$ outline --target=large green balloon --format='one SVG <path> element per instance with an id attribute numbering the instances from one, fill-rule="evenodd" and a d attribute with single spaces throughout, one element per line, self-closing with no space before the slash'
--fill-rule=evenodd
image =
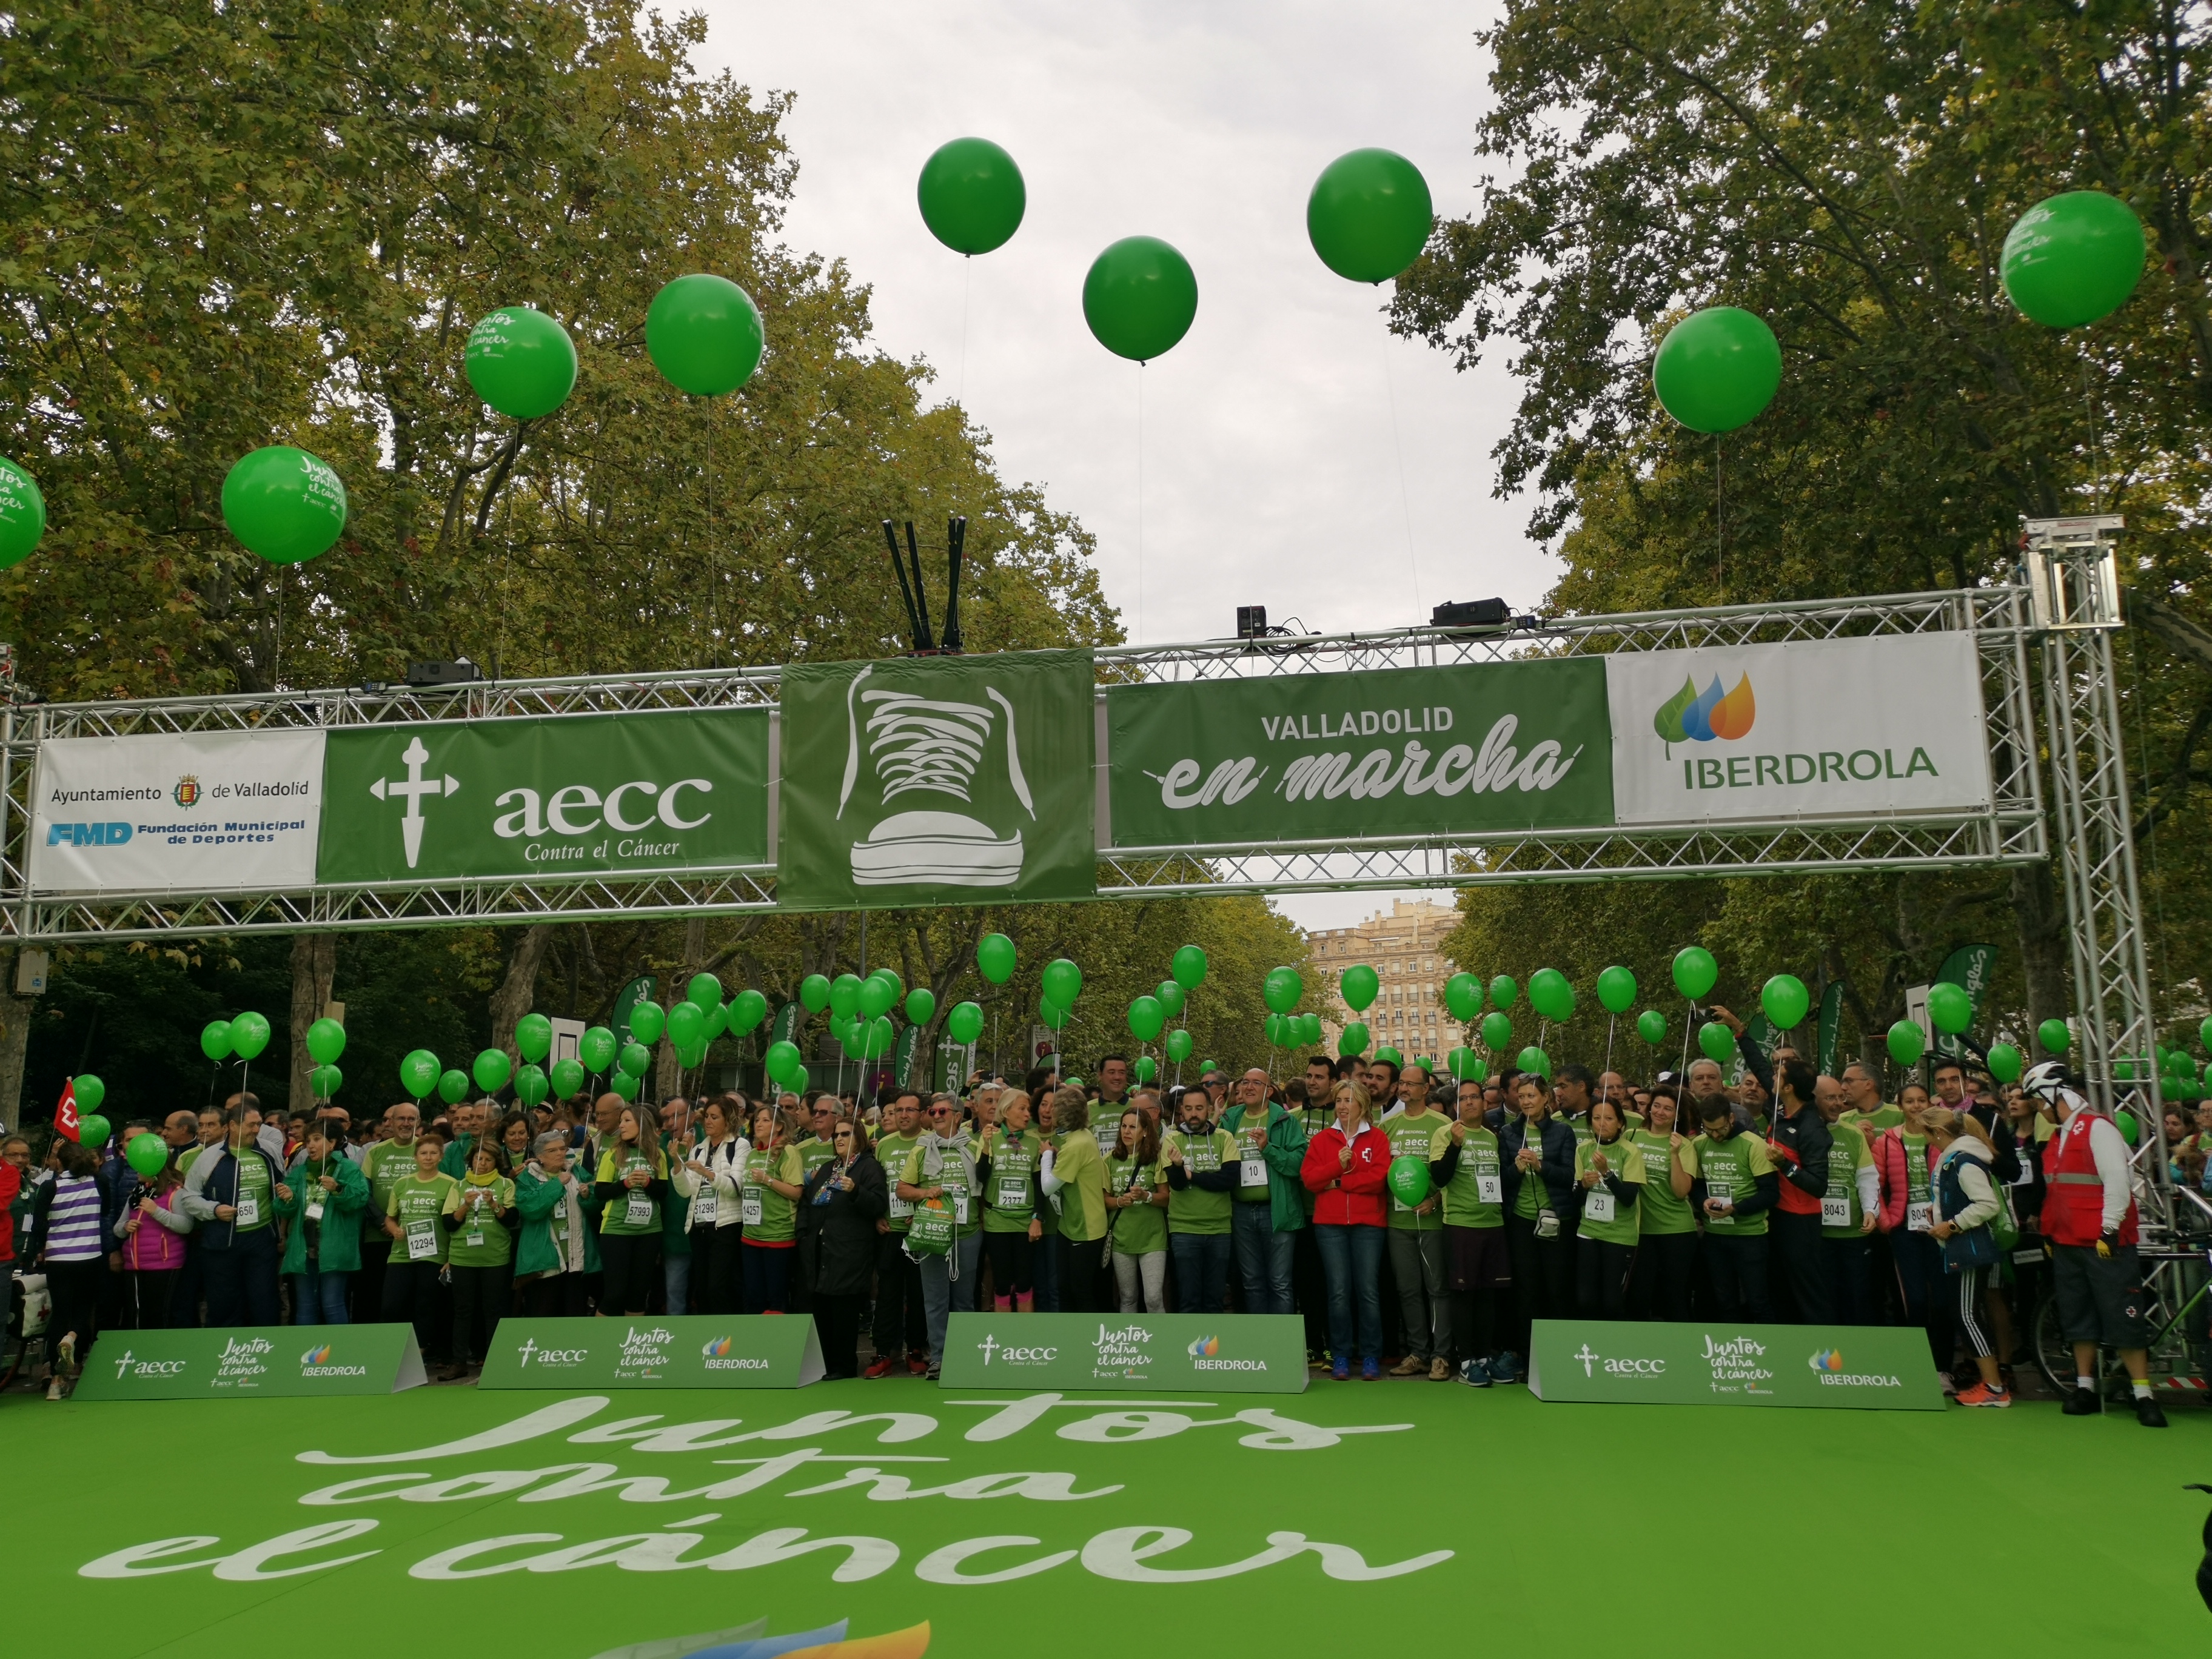
<path id="1" fill-rule="evenodd" d="M 1402 1067 L 1403 1064 L 1403 1054 L 1395 1047 L 1386 1044 L 1376 1049 L 1375 1058 L 1377 1062 L 1385 1062 Z M 1215 1069 L 1210 1063 L 1206 1069 Z"/>
<path id="2" fill-rule="evenodd" d="M 500 413 L 518 420 L 538 419 L 557 410 L 571 393 L 577 378 L 577 356 L 570 337 L 557 320 L 530 307 L 511 306 L 494 310 L 479 319 L 469 335 L 465 353 L 465 369 L 471 386 L 483 402 Z"/>
<path id="3" fill-rule="evenodd" d="M 514 1073 L 514 1082 L 515 1096 L 526 1106 L 534 1108 L 546 1097 L 550 1089 L 550 1080 L 543 1069 L 534 1063 L 523 1065 Z"/>
<path id="4" fill-rule="evenodd" d="M 564 1099 L 575 1095 L 583 1086 L 587 1074 L 580 1060 L 569 1056 L 555 1062 L 550 1071 L 549 1079 L 556 1094 Z"/>
<path id="5" fill-rule="evenodd" d="M 1025 215 L 1026 192 L 1023 174 L 1009 153 L 989 140 L 972 137 L 956 139 L 939 147 L 924 163 L 916 190 L 921 216 L 931 233 L 945 246 L 969 257 L 994 251 L 1012 238 Z"/>
<path id="6" fill-rule="evenodd" d="M 872 1020 L 886 1013 L 896 1000 L 896 993 L 890 982 L 878 976 L 872 976 L 860 984 L 858 993 L 858 1011 L 861 1016 Z"/>
<path id="7" fill-rule="evenodd" d="M 1298 1017 L 1301 1027 L 1299 1041 L 1307 1045 L 1317 1044 L 1322 1039 L 1322 1019 L 1318 1012 L 1308 1011 Z"/>
<path id="8" fill-rule="evenodd" d="M 344 529 L 348 514 L 347 495 L 337 472 L 319 459 L 299 448 L 279 445 L 256 449 L 238 461 L 228 472 L 220 496 L 224 522 L 239 542 L 269 563 L 282 565 L 302 562 L 321 555 L 335 544 Z"/>
<path id="9" fill-rule="evenodd" d="M 1176 981 L 1188 992 L 1197 988 L 1205 979 L 1208 965 L 1206 951 L 1194 943 L 1177 948 L 1171 958 L 1171 972 Z"/>
<path id="10" fill-rule="evenodd" d="M 1391 1191 L 1399 1202 L 1409 1209 L 1416 1208 L 1431 1196 L 1431 1177 L 1427 1161 L 1421 1157 L 1409 1154 L 1395 1158 L 1388 1168 L 1386 1178 Z"/>
<path id="11" fill-rule="evenodd" d="M 858 975 L 848 973 L 839 975 L 829 987 L 828 1006 L 834 1018 L 848 1022 L 857 1013 L 862 981 Z"/>
<path id="12" fill-rule="evenodd" d="M 550 1052 L 552 1033 L 550 1021 L 544 1015 L 532 1012 L 521 1017 L 517 1022 L 515 1034 L 518 1051 L 524 1062 L 533 1063 L 542 1062 Z"/>
<path id="13" fill-rule="evenodd" d="M 1042 975 L 1042 986 L 1044 996 L 1064 1009 L 1071 1009 L 1079 995 L 1082 984 L 1082 976 L 1079 965 L 1065 957 L 1055 960 L 1047 965 Z"/>
<path id="14" fill-rule="evenodd" d="M 1575 1001 L 1573 992 L 1565 976 L 1554 969 L 1542 968 L 1532 974 L 1528 986 L 1530 1004 L 1540 1015 L 1549 1020 L 1562 1021 L 1571 1017 Z"/>
<path id="15" fill-rule="evenodd" d="M 1918 1061 L 1923 1054 L 1926 1044 L 1925 1034 L 1915 1022 L 1901 1019 L 1893 1024 L 1887 1033 L 1887 1046 L 1892 1059 L 1900 1066 L 1910 1066 Z"/>
<path id="16" fill-rule="evenodd" d="M 80 1115 L 79 1124 L 79 1139 L 81 1144 L 88 1147 L 96 1148 L 104 1147 L 112 1134 L 112 1127 L 105 1117 L 95 1114 Z"/>
<path id="17" fill-rule="evenodd" d="M 1057 1033 L 1064 1029 L 1070 1016 L 1070 1011 L 1066 1006 L 1054 1002 L 1048 994 L 1040 994 L 1038 1005 L 1038 1015 L 1041 1022 Z"/>
<path id="18" fill-rule="evenodd" d="M 630 1036 L 637 1042 L 649 1044 L 659 1040 L 665 1028 L 666 1013 L 655 1003 L 641 1000 L 631 1007 L 628 1021 Z"/>
<path id="19" fill-rule="evenodd" d="M 87 1073 L 73 1078 L 71 1084 L 71 1091 L 79 1115 L 97 1112 L 105 1097 L 104 1081 L 94 1074 Z"/>
<path id="20" fill-rule="evenodd" d="M 1370 1033 L 1366 1024 L 1360 1022 L 1352 1022 L 1346 1024 L 1340 1032 L 1338 1046 L 1340 1055 L 1356 1056 L 1364 1052 L 1370 1040 Z"/>
<path id="21" fill-rule="evenodd" d="M 466 1098 L 470 1091 L 470 1079 L 467 1073 L 458 1068 L 450 1068 L 444 1071 L 438 1079 L 437 1089 L 441 1099 L 449 1105 L 459 1103 Z"/>
<path id="22" fill-rule="evenodd" d="M 1526 1072 L 1534 1072 L 1549 1080 L 1552 1075 L 1552 1062 L 1546 1050 L 1531 1045 L 1522 1049 L 1516 1060 L 1518 1069 Z"/>
<path id="23" fill-rule="evenodd" d="M 248 1061 L 257 1057 L 265 1049 L 270 1036 L 270 1026 L 265 1017 L 255 1012 L 246 1012 L 234 1017 L 231 1022 L 232 1050 L 241 1059 Z"/>
<path id="24" fill-rule="evenodd" d="M 1142 362 L 1161 356 L 1182 339 L 1194 317 L 1198 297 L 1194 274 L 1186 258 L 1167 242 L 1148 236 L 1132 236 L 1113 243 L 1097 258 L 1085 277 L 1082 302 L 1086 322 L 1099 342 L 1115 355 Z"/>
<path id="25" fill-rule="evenodd" d="M 588 1071 L 594 1074 L 604 1074 L 608 1072 L 616 1056 L 617 1042 L 612 1030 L 604 1026 L 592 1026 L 585 1031 L 579 1042 L 579 1057 Z"/>
<path id="26" fill-rule="evenodd" d="M 702 972 L 694 975 L 686 987 L 686 999 L 706 1012 L 722 1005 L 723 988 L 718 977 L 711 973 Z"/>
<path id="27" fill-rule="evenodd" d="M 1597 981 L 1597 994 L 1601 1003 L 1609 1013 L 1616 1016 L 1625 1013 L 1634 1003 L 1638 989 L 1633 972 L 1624 966 L 1613 966 L 1601 970 Z"/>
<path id="28" fill-rule="evenodd" d="M 343 1087 L 343 1078 L 341 1069 L 333 1063 L 313 1067 L 310 1072 L 310 1086 L 316 1098 L 327 1100 L 334 1097 Z"/>
<path id="29" fill-rule="evenodd" d="M 739 992 L 731 1001 L 728 1030 L 732 1035 L 743 1036 L 757 1028 L 767 1017 L 768 1006 L 764 994 L 749 988 Z"/>
<path id="30" fill-rule="evenodd" d="M 230 1022 L 216 1020 L 206 1024 L 200 1036 L 200 1043 L 204 1055 L 213 1060 L 219 1061 L 229 1056 L 233 1050 L 233 1039 Z"/>
<path id="31" fill-rule="evenodd" d="M 1158 1066 L 1152 1056 L 1141 1055 L 1133 1063 L 1132 1074 L 1139 1085 L 1149 1085 L 1158 1074 Z"/>
<path id="32" fill-rule="evenodd" d="M 689 1048 L 706 1040 L 708 1017 L 696 1004 L 686 1000 L 676 1003 L 667 1013 L 665 1029 L 668 1040 L 680 1050 Z"/>
<path id="33" fill-rule="evenodd" d="M 1187 998 L 1187 993 L 1182 986 L 1171 978 L 1162 981 L 1156 987 L 1152 994 L 1160 1004 L 1165 1016 L 1170 1019 L 1182 1014 Z"/>
<path id="34" fill-rule="evenodd" d="M 405 1055 L 399 1064 L 399 1074 L 404 1091 L 410 1097 L 419 1101 L 429 1095 L 438 1083 L 441 1069 L 437 1057 L 428 1049 L 416 1049 Z"/>
<path id="35" fill-rule="evenodd" d="M 1150 1042 L 1157 1038 L 1164 1024 L 1164 1011 L 1157 997 L 1144 995 L 1133 1000 L 1127 1018 L 1130 1031 L 1142 1042 Z"/>
<path id="36" fill-rule="evenodd" d="M 1512 1039 L 1512 1022 L 1510 1015 L 1501 1011 L 1494 1011 L 1484 1017 L 1481 1023 L 1480 1032 L 1483 1042 L 1492 1053 L 1503 1053 Z"/>
<path id="37" fill-rule="evenodd" d="M 513 1074 L 513 1062 L 501 1048 L 488 1048 L 479 1053 L 473 1062 L 472 1073 L 477 1086 L 487 1095 L 495 1093 L 509 1083 Z"/>
<path id="38" fill-rule="evenodd" d="M 1190 1032 L 1183 1028 L 1168 1031 L 1164 1041 L 1164 1051 L 1170 1061 L 1179 1065 L 1188 1058 L 1193 1049 L 1194 1041 Z"/>
<path id="39" fill-rule="evenodd" d="M 0 569 L 9 568 L 24 561 L 37 546 L 46 528 L 46 516 L 42 493 L 30 474 L 11 461 L 0 457 Z"/>
<path id="40" fill-rule="evenodd" d="M 1698 1047 L 1705 1056 L 1717 1064 L 1724 1065 L 1736 1048 L 1735 1037 L 1729 1027 L 1717 1021 L 1707 1021 L 1700 1026 L 1698 1036 Z"/>
<path id="41" fill-rule="evenodd" d="M 1444 997 L 1448 1012 L 1454 1019 L 1464 1024 L 1472 1022 L 1479 1017 L 1482 1010 L 1483 988 L 1478 977 L 1472 973 L 1462 972 L 1452 975 L 1444 984 Z"/>
<path id="42" fill-rule="evenodd" d="M 2016 1047 L 2005 1043 L 1994 1044 L 1988 1051 L 1986 1060 L 1991 1078 L 1999 1084 L 2008 1085 L 2016 1081 L 2022 1073 L 2023 1057 Z"/>
<path id="43" fill-rule="evenodd" d="M 609 1079 L 609 1089 L 626 1102 L 635 1101 L 641 1090 L 641 1079 L 640 1076 L 618 1070 Z"/>
<path id="44" fill-rule="evenodd" d="M 1637 1019 L 1637 1030 L 1639 1037 L 1648 1044 L 1656 1048 L 1666 1037 L 1666 1019 L 1664 1015 L 1656 1010 L 1645 1010 Z"/>
<path id="45" fill-rule="evenodd" d="M 765 348 L 762 316 L 750 297 L 735 283 L 712 273 L 694 273 L 675 278 L 662 288 L 649 306 L 646 320 L 646 342 L 650 358 L 664 377 L 680 390 L 696 396 L 717 396 L 741 387 L 754 374 Z"/>
<path id="46" fill-rule="evenodd" d="M 826 976 L 819 974 L 811 974 L 802 980 L 799 988 L 799 1001 L 809 1012 L 819 1012 L 830 1005 L 831 983 Z"/>
<path id="47" fill-rule="evenodd" d="M 1964 987 L 1949 982 L 1939 982 L 1929 986 L 1927 1005 L 1929 1020 L 1938 1031 L 1949 1035 L 1956 1035 L 1966 1030 L 1972 1020 L 1972 1006 L 1971 995 Z"/>
<path id="48" fill-rule="evenodd" d="M 993 933 L 984 936 L 978 943 L 976 954 L 979 970 L 985 980 L 992 984 L 1004 984 L 1012 975 L 1017 962 L 1016 947 L 1009 938 L 1002 933 Z"/>
<path id="49" fill-rule="evenodd" d="M 125 1149 L 125 1162 L 143 1179 L 149 1181 L 159 1175 L 168 1161 L 169 1149 L 158 1135 L 145 1131 L 132 1138 Z"/>
<path id="50" fill-rule="evenodd" d="M 2038 1045 L 2045 1053 L 2056 1056 L 2066 1054 L 2071 1046 L 2070 1029 L 2063 1019 L 2054 1018 L 2042 1021 L 2038 1029 Z"/>
<path id="51" fill-rule="evenodd" d="M 1709 994 L 1717 980 L 1717 965 L 1711 952 L 1699 946 L 1691 945 L 1678 951 L 1672 966 L 1673 979 L 1678 990 L 1686 998 L 1694 1001 Z"/>
<path id="52" fill-rule="evenodd" d="M 1431 194 L 1423 175 L 1409 160 L 1385 149 L 1357 149 L 1338 158 L 1321 173 L 1310 195 L 1307 210 L 1308 235 L 1317 255 L 1337 275 L 1356 282 L 1378 283 L 1399 276 L 1418 259 L 1432 228 L 1433 211 Z"/>
<path id="53" fill-rule="evenodd" d="M 1782 362 L 1778 343 L 1767 323 L 1755 314 L 1735 307 L 1715 307 L 1696 312 L 1670 330 L 1654 358 L 1653 384 L 1662 406 L 1680 425 L 1699 433 L 1723 433 L 1741 427 L 1761 413 L 1773 398 L 1780 383 Z"/>
<path id="54" fill-rule="evenodd" d="M 1521 988 L 1510 975 L 1500 974 L 1493 978 L 1489 986 L 1490 1000 L 1494 1009 L 1499 1012 L 1510 1012 L 1518 999 Z"/>
<path id="55" fill-rule="evenodd" d="M 980 1037 L 984 1021 L 981 1006 L 974 1001 L 964 1001 L 957 1005 L 947 1012 L 946 1029 L 953 1042 L 963 1045 L 973 1043 Z"/>
<path id="56" fill-rule="evenodd" d="M 935 1012 L 936 1004 L 934 994 L 927 988 L 917 987 L 908 994 L 903 1005 L 903 1010 L 908 1024 L 916 1026 L 925 1026 L 930 1022 Z"/>
<path id="57" fill-rule="evenodd" d="M 1809 990 L 1798 977 L 1785 973 L 1771 976 L 1761 991 L 1761 1006 L 1770 1022 L 1780 1030 L 1791 1030 L 1802 1023 L 1810 1007 Z"/>
<path id="58" fill-rule="evenodd" d="M 1446 1066 L 1455 1080 L 1480 1079 L 1484 1074 L 1482 1058 L 1469 1048 L 1462 1046 L 1452 1048 L 1447 1055 Z"/>
<path id="59" fill-rule="evenodd" d="M 2141 221 L 2125 202 L 2099 191 L 2077 191 L 2054 196 L 2032 207 L 2015 222 L 2006 238 L 2002 256 L 2002 279 L 2009 299 L 2030 319 L 2053 328 L 2066 329 L 2094 323 L 2118 309 L 2131 295 L 2143 271 L 2147 242 Z"/>
<path id="60" fill-rule="evenodd" d="M 1343 970 L 1340 978 L 1339 993 L 1347 1007 L 1356 1013 L 1364 1012 L 1375 1000 L 1379 992 L 1379 977 L 1374 967 L 1364 964 L 1356 964 Z"/>
<path id="61" fill-rule="evenodd" d="M 617 1063 L 619 1070 L 634 1077 L 643 1078 L 651 1062 L 650 1052 L 644 1044 L 634 1041 L 623 1046 L 617 1058 Z"/>
<path id="62" fill-rule="evenodd" d="M 1296 970 L 1286 966 L 1279 966 L 1268 971 L 1263 983 L 1263 1000 L 1268 1008 L 1279 1014 L 1288 1014 L 1304 996 L 1303 980 Z"/>

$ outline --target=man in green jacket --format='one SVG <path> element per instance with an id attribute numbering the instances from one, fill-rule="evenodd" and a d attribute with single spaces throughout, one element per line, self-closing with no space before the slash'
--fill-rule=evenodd
<path id="1" fill-rule="evenodd" d="M 1305 1131 L 1297 1118 L 1271 1099 L 1267 1073 L 1256 1066 L 1244 1073 L 1236 1085 L 1234 1103 L 1224 1115 L 1220 1124 L 1238 1143 L 1238 1176 L 1231 1215 L 1234 1244 L 1246 1312 L 1292 1314 L 1292 1279 L 1296 1232 L 1306 1224 L 1301 1172 L 1307 1146 Z"/>

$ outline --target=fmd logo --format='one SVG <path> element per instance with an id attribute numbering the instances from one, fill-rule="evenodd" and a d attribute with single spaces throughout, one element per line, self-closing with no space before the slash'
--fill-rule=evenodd
<path id="1" fill-rule="evenodd" d="M 76 846 L 121 846 L 132 839 L 132 826 L 127 822 L 105 823 L 55 823 L 49 825 L 48 846 L 66 844 Z"/>

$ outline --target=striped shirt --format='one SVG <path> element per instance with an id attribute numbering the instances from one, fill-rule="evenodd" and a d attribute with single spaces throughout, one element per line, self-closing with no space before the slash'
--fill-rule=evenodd
<path id="1" fill-rule="evenodd" d="M 100 1255 L 101 1194 L 95 1178 L 65 1176 L 59 1176 L 48 1213 L 44 1248 L 47 1260 L 62 1262 L 95 1260 Z"/>

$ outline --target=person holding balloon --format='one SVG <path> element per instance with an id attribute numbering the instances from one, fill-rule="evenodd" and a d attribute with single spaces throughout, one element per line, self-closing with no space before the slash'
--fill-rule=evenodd
<path id="1" fill-rule="evenodd" d="M 512 1220 L 515 1214 L 516 1191 L 503 1148 L 487 1134 L 479 1138 L 471 1154 L 468 1170 L 448 1197 L 447 1213 L 449 1218 L 448 1271 L 453 1319 L 453 1378 L 482 1365 L 501 1317 L 512 1310 L 514 1277 Z"/>
<path id="2" fill-rule="evenodd" d="M 1391 1374 L 1399 1376 L 1428 1376 L 1431 1381 L 1448 1381 L 1453 1375 L 1453 1323 L 1441 1195 L 1430 1190 L 1409 1202 L 1393 1182 L 1386 1232 L 1388 1255 L 1397 1291 L 1403 1356 Z M 1427 1073 L 1419 1066 L 1408 1066 L 1402 1075 L 1416 1085 L 1398 1111 L 1386 1117 L 1381 1126 L 1391 1146 L 1393 1172 L 1402 1167 L 1426 1169 L 1437 1132 L 1446 1125 L 1442 1115 L 1430 1109 Z"/>
<path id="3" fill-rule="evenodd" d="M 677 1190 L 688 1202 L 691 1270 L 690 1288 L 693 1305 L 700 1314 L 738 1314 L 743 1306 L 742 1206 L 739 1189 L 750 1146 L 738 1130 L 738 1108 L 726 1098 L 708 1098 L 700 1109 L 701 1134 L 699 1144 L 684 1151 L 672 1176 Z"/>
<path id="4" fill-rule="evenodd" d="M 347 1324 L 350 1280 L 361 1264 L 361 1216 L 369 1200 L 368 1181 L 334 1141 L 330 1127 L 319 1121 L 310 1127 L 305 1143 L 288 1170 L 286 1184 L 291 1194 L 278 1207 L 289 1231 L 281 1270 L 294 1280 L 294 1321 L 302 1324 Z"/>
<path id="5" fill-rule="evenodd" d="M 181 1277 L 192 1223 L 179 1205 L 183 1182 L 167 1144 L 153 1134 L 134 1138 L 126 1144 L 125 1157 L 140 1182 L 116 1235 L 129 1287 L 124 1313 L 131 1328 L 157 1329 L 169 1326 L 174 1292 Z"/>
<path id="6" fill-rule="evenodd" d="M 1231 1214 L 1241 1169 L 1237 1139 L 1212 1121 L 1218 1105 L 1209 1088 L 1187 1093 L 1180 1105 L 1182 1122 L 1163 1137 L 1163 1157 L 1170 1196 L 1168 1220 L 1170 1253 L 1176 1281 L 1179 1313 L 1215 1316 L 1226 1310 L 1228 1267 L 1231 1252 Z"/>
<path id="7" fill-rule="evenodd" d="M 223 1139 L 201 1152 L 186 1179 L 183 1205 L 198 1225 L 210 1328 L 275 1325 L 279 1318 L 277 1277 L 281 1261 L 274 1205 L 289 1194 L 280 1158 L 250 1128 L 251 1109 L 240 1097 L 223 1110 Z"/>
<path id="8" fill-rule="evenodd" d="M 1572 1232 L 1578 1194 L 1575 1171 L 1576 1139 L 1570 1127 L 1553 1115 L 1553 1093 L 1548 1081 L 1536 1070 L 1513 1074 L 1510 1092 L 1517 1112 L 1498 1132 L 1503 1167 L 1506 1235 L 1516 1295 L 1516 1329 L 1507 1340 L 1521 1343 L 1503 1354 L 1504 1381 L 1521 1379 L 1530 1328 L 1536 1318 L 1571 1317 L 1575 1306 L 1576 1267 Z"/>
<path id="9" fill-rule="evenodd" d="M 1577 1299 L 1584 1318 L 1617 1320 L 1626 1318 L 1629 1286 L 1637 1254 L 1641 1196 L 1649 1179 L 1642 1151 L 1629 1139 L 1624 1114 L 1610 1098 L 1594 1099 L 1588 1115 L 1590 1139 L 1576 1142 L 1576 1179 L 1583 1192 L 1576 1254 Z"/>
<path id="10" fill-rule="evenodd" d="M 1491 1367 L 1501 1352 L 1498 1299 L 1513 1282 L 1504 1225 L 1504 1184 L 1498 1136 L 1485 1121 L 1482 1083 L 1470 1077 L 1459 1082 L 1456 1118 L 1437 1127 L 1429 1149 L 1431 1183 L 1439 1194 L 1453 1303 L 1452 1327 L 1459 1379 L 1473 1387 L 1490 1387 L 1496 1379 Z"/>
<path id="11" fill-rule="evenodd" d="M 582 1182 L 570 1165 L 572 1147 L 568 1133 L 555 1128 L 538 1136 L 532 1158 L 514 1177 L 514 1207 L 520 1222 L 514 1257 L 515 1279 L 523 1285 L 526 1311 L 532 1317 L 582 1317 L 591 1313 L 590 1297 L 602 1269 L 593 1224 L 599 1206 L 594 1186 Z"/>
<path id="12" fill-rule="evenodd" d="M 796 1238 L 794 1202 L 803 1195 L 804 1164 L 775 1109 L 763 1105 L 756 1111 L 739 1188 L 742 1268 L 746 1314 L 786 1312 Z"/>
<path id="13" fill-rule="evenodd" d="M 1675 1086 L 1663 1083 L 1648 1092 L 1644 1127 L 1632 1129 L 1627 1137 L 1644 1163 L 1644 1186 L 1638 1205 L 1638 1241 L 1630 1297 L 1631 1314 L 1637 1318 L 1685 1322 L 1692 1318 L 1699 1237 L 1689 1200 L 1693 1180 L 1681 1157 L 1690 1142 L 1679 1130 L 1680 1097 Z"/>
<path id="14" fill-rule="evenodd" d="M 614 1139 L 601 1151 L 593 1183 L 600 1203 L 599 1246 L 603 1266 L 599 1314 L 618 1316 L 647 1313 L 655 1291 L 662 1287 L 660 1206 L 668 1190 L 668 1170 L 650 1107 L 623 1101 L 617 1115 Z"/>
<path id="15" fill-rule="evenodd" d="M 1358 1353 L 1363 1381 L 1379 1380 L 1382 1330 L 1380 1275 L 1387 1229 L 1384 1195 L 1391 1158 L 1389 1139 L 1370 1121 L 1371 1099 L 1364 1083 L 1346 1079 L 1334 1087 L 1334 1121 L 1309 1141 L 1301 1182 L 1315 1196 L 1314 1230 L 1328 1288 L 1332 1375 L 1335 1381 L 1347 1381 L 1355 1351 Z"/>

